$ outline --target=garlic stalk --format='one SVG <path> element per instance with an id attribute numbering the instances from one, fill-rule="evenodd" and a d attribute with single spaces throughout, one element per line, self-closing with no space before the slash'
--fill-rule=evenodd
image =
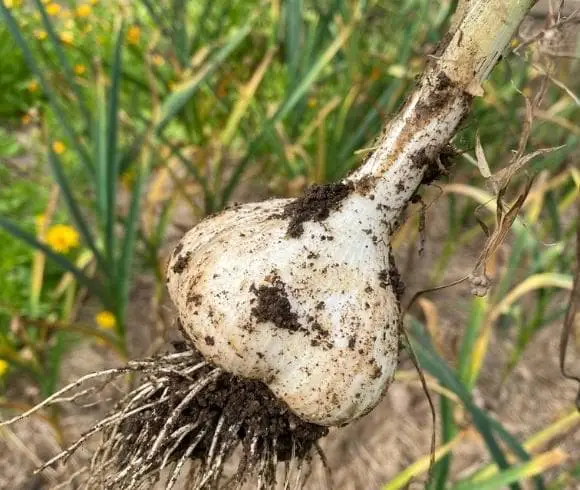
<path id="1" fill-rule="evenodd" d="M 472 98 L 482 92 L 480 83 L 488 76 L 533 0 L 474 0 L 453 34 L 449 34 L 404 107 L 388 125 L 373 155 L 356 171 L 340 183 L 312 187 L 298 199 L 278 199 L 235 207 L 203 221 L 186 234 L 175 250 L 168 265 L 168 289 L 178 311 L 183 332 L 207 361 L 234 375 L 262 382 L 302 420 L 325 426 L 346 424 L 372 410 L 388 388 L 397 365 L 401 283 L 392 256 L 389 242 L 401 214 L 421 183 L 432 180 L 439 173 L 439 155 L 469 111 Z"/>

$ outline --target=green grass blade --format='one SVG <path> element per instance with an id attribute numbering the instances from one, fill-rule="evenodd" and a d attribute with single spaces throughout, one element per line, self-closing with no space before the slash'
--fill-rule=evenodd
<path id="1" fill-rule="evenodd" d="M 485 319 L 485 315 L 488 309 L 488 299 L 480 297 L 474 297 L 471 301 L 471 310 L 467 325 L 464 332 L 459 354 L 458 365 L 458 370 L 459 378 L 469 391 L 473 389 L 476 378 L 470 371 L 471 362 L 471 355 L 480 332 L 483 327 Z"/>
<path id="2" fill-rule="evenodd" d="M 138 230 L 140 205 L 144 181 L 145 181 L 149 171 L 149 162 L 141 164 L 136 170 L 136 179 L 133 187 L 130 207 L 128 215 L 125 221 L 124 234 L 121 255 L 119 263 L 119 270 L 117 278 L 117 290 L 119 293 L 119 301 L 118 312 L 121 319 L 124 319 L 125 310 L 128 302 L 129 289 L 130 285 L 130 273 L 133 260 L 135 244 Z"/>
<path id="3" fill-rule="evenodd" d="M 52 24 L 42 3 L 40 0 L 34 0 L 37 9 L 40 13 L 43 24 L 49 38 L 52 44 L 58 60 L 60 70 L 62 70 L 65 76 L 66 81 L 73 91 L 78 101 L 80 111 L 84 119 L 85 124 L 88 130 L 91 124 L 91 119 L 90 114 L 85 103 L 83 94 L 79 86 L 75 80 L 75 75 L 67 57 L 63 51 L 60 39 L 57 36 Z"/>
<path id="4" fill-rule="evenodd" d="M 428 371 L 437 378 L 442 385 L 452 390 L 458 395 L 465 407 L 471 414 L 473 423 L 482 436 L 491 455 L 498 466 L 502 469 L 508 469 L 510 466 L 504 453 L 498 444 L 495 438 L 487 416 L 473 402 L 469 393 L 452 371 L 436 353 L 427 340 L 425 334 L 421 335 L 415 328 L 415 333 L 419 333 L 410 337 L 413 347 L 421 365 Z M 512 490 L 520 490 L 520 486 L 516 483 L 511 485 Z M 419 322 L 414 322 L 416 328 Z"/>
<path id="5" fill-rule="evenodd" d="M 97 103 L 96 106 L 96 119 L 93 127 L 92 142 L 93 140 L 94 161 L 96 162 L 95 177 L 95 191 L 96 203 L 95 203 L 99 225 L 104 234 L 106 229 L 107 217 L 107 204 L 108 200 L 107 195 L 108 184 L 107 180 L 108 176 L 107 154 L 107 107 L 105 83 L 102 77 L 99 77 L 96 84 L 95 95 Z M 105 252 L 108 258 L 108 249 L 105 248 Z"/>
<path id="6" fill-rule="evenodd" d="M 28 67 L 37 79 L 48 99 L 51 107 L 63 131 L 67 136 L 84 165 L 88 168 L 92 174 L 94 171 L 93 164 L 86 150 L 77 138 L 74 130 L 70 124 L 69 119 L 62 110 L 58 101 L 58 97 L 51 88 L 43 74 L 42 70 L 36 61 L 33 54 L 23 36 L 18 25 L 7 7 L 0 0 L 0 14 L 4 20 L 8 30 L 21 51 Z"/>
<path id="7" fill-rule="evenodd" d="M 61 162 L 53 151 L 49 149 L 48 159 L 54 178 L 59 187 L 68 210 L 75 226 L 83 238 L 85 243 L 94 255 L 100 267 L 102 272 L 108 275 L 109 271 L 108 264 L 105 262 L 85 219 L 82 214 L 75 198 L 71 191 L 67 178 L 63 171 Z"/>
<path id="8" fill-rule="evenodd" d="M 289 90 L 293 90 L 296 85 L 297 78 L 299 75 L 299 66 L 303 53 L 301 49 L 302 39 L 302 0 L 288 0 L 283 3 L 284 7 L 285 25 L 285 55 L 287 68 L 288 84 Z"/>
<path id="9" fill-rule="evenodd" d="M 162 132 L 169 123 L 177 114 L 181 112 L 187 103 L 200 87 L 222 64 L 228 57 L 241 43 L 251 31 L 254 19 L 252 19 L 236 32 L 230 39 L 199 71 L 193 79 L 167 97 L 161 108 L 161 117 L 155 128 L 155 130 L 158 134 Z"/>
<path id="10" fill-rule="evenodd" d="M 94 279 L 90 278 L 86 275 L 64 256 L 55 252 L 48 246 L 40 242 L 32 235 L 26 232 L 10 221 L 4 218 L 0 217 L 0 226 L 13 236 L 34 248 L 41 251 L 51 260 L 65 270 L 70 273 L 93 294 L 100 298 L 104 304 L 109 304 L 108 298 L 106 297 L 102 288 Z"/>
<path id="11" fill-rule="evenodd" d="M 529 461 L 516 465 L 511 468 L 498 473 L 483 481 L 467 481 L 461 482 L 453 486 L 451 490 L 499 490 L 504 488 L 508 485 L 512 485 L 516 482 L 532 477 L 536 477 L 548 469 L 562 463 L 565 457 L 558 448 L 547 453 L 542 454 Z"/>
<path id="12" fill-rule="evenodd" d="M 115 255 L 115 234 L 114 229 L 116 209 L 117 183 L 119 176 L 119 161 L 117 149 L 118 143 L 118 112 L 122 67 L 123 25 L 121 25 L 117 33 L 115 43 L 110 77 L 111 81 L 108 100 L 107 109 L 106 142 L 105 140 L 106 154 L 106 169 L 105 173 L 106 177 L 106 199 L 105 244 L 108 260 L 113 267 L 113 271 L 117 270 Z"/>

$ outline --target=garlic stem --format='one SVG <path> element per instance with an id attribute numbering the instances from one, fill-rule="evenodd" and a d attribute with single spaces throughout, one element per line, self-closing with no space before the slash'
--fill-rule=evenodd
<path id="1" fill-rule="evenodd" d="M 363 166 L 347 179 L 352 182 L 371 182 L 377 195 L 394 216 L 403 209 L 422 181 L 429 165 L 437 165 L 437 157 L 444 146 L 449 141 L 468 112 L 473 96 L 482 95 L 480 83 L 487 77 L 535 0 L 475 0 L 467 10 L 455 31 L 447 34 L 438 53 L 436 53 L 417 87 L 400 112 L 388 125 L 376 149 Z"/>

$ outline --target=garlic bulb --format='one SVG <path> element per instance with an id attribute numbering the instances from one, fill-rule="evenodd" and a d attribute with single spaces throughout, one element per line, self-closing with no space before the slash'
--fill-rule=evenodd
<path id="1" fill-rule="evenodd" d="M 392 380 L 397 361 L 400 283 L 388 244 L 400 215 L 422 182 L 431 182 L 441 171 L 439 155 L 468 111 L 472 97 L 481 94 L 480 82 L 488 75 L 532 1 L 513 2 L 508 10 L 500 0 L 476 0 L 462 19 L 459 28 L 442 44 L 412 95 L 396 117 L 388 125 L 373 154 L 362 167 L 341 183 L 313 187 L 296 200 L 280 199 L 236 207 L 204 221 L 187 233 L 175 250 L 168 267 L 168 286 L 185 334 L 207 360 L 232 374 L 261 381 L 301 419 L 320 425 L 343 425 L 372 410 Z"/>
<path id="2" fill-rule="evenodd" d="M 168 286 L 171 297 L 177 307 L 183 332 L 208 361 L 235 375 L 261 381 L 296 414 L 307 422 L 328 426 L 346 424 L 370 411 L 379 401 L 392 380 L 397 365 L 401 283 L 393 259 L 389 242 L 400 215 L 424 178 L 431 180 L 438 171 L 438 154 L 467 110 L 471 97 L 444 75 L 424 77 L 422 87 L 412 96 L 399 118 L 393 121 L 379 147 L 361 168 L 341 183 L 312 187 L 298 199 L 279 199 L 239 206 L 203 221 L 186 234 L 174 251 L 168 267 Z M 437 96 L 437 106 L 428 103 L 434 92 Z M 438 120 L 428 120 L 435 110 Z"/>
<path id="3" fill-rule="evenodd" d="M 204 221 L 188 233 L 177 247 L 169 266 L 169 291 L 179 311 L 184 332 L 207 360 L 238 376 L 261 380 L 302 419 L 321 425 L 339 425 L 361 416 L 377 404 L 393 376 L 397 361 L 399 313 L 396 274 L 388 243 L 389 222 L 381 220 L 382 213 L 370 196 L 363 196 L 352 184 L 312 187 L 305 197 L 295 201 L 282 199 L 241 206 Z"/>

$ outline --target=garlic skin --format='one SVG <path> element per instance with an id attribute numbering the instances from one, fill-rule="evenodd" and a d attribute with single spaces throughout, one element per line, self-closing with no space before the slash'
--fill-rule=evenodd
<path id="1" fill-rule="evenodd" d="M 392 276 L 394 268 L 388 243 L 389 223 L 384 221 L 375 201 L 353 190 L 324 221 L 306 221 L 301 224 L 303 231 L 297 238 L 288 235 L 289 219 L 282 216 L 292 200 L 280 199 L 240 206 L 203 221 L 186 234 L 174 252 L 168 267 L 168 289 L 178 310 L 183 331 L 207 360 L 238 376 L 261 380 L 300 417 L 308 422 L 324 425 L 346 424 L 370 411 L 379 401 L 392 380 L 397 363 L 398 345 L 399 305 Z"/>

